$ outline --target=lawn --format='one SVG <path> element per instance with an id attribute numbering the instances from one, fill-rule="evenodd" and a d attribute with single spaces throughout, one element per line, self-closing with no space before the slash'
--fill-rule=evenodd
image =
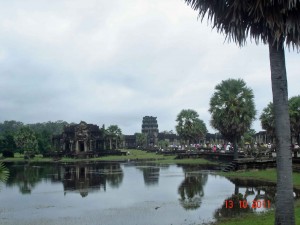
<path id="1" fill-rule="evenodd" d="M 220 172 L 219 174 L 223 176 L 235 178 L 237 178 L 248 179 L 246 178 L 252 179 L 268 181 L 277 182 L 277 178 L 276 169 L 268 169 L 264 170 L 253 170 L 245 171 L 225 172 Z M 295 187 L 300 188 L 300 173 L 293 172 L 293 182 Z"/>
<path id="2" fill-rule="evenodd" d="M 29 160 L 24 160 L 24 155 L 17 153 L 15 154 L 14 158 L 1 158 L 0 156 L 0 161 L 7 162 L 20 162 L 24 161 L 37 162 L 52 162 L 57 161 L 62 162 L 66 162 L 89 161 L 117 161 L 121 162 L 128 161 L 141 161 L 154 162 L 166 164 L 208 164 L 213 165 L 217 163 L 200 158 L 190 159 L 175 159 L 176 155 L 165 156 L 161 154 L 157 154 L 153 152 L 148 152 L 140 150 L 133 149 L 123 150 L 130 153 L 126 155 L 112 156 L 106 156 L 95 158 L 82 159 L 78 159 L 63 157 L 59 160 L 51 158 L 43 158 L 42 155 L 37 155 L 33 158 Z"/>

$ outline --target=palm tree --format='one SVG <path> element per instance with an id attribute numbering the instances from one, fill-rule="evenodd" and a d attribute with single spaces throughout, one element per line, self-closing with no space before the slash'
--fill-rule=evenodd
<path id="1" fill-rule="evenodd" d="M 106 132 L 107 134 L 108 139 L 109 137 L 110 146 L 110 150 L 112 150 L 112 141 L 115 140 L 115 146 L 116 150 L 118 147 L 118 141 L 120 141 L 122 137 L 122 132 L 120 128 L 116 125 L 111 125 L 107 128 Z"/>
<path id="2" fill-rule="evenodd" d="M 182 139 L 188 144 L 192 141 L 197 143 L 200 139 L 204 138 L 207 131 L 205 123 L 200 119 L 199 120 L 199 116 L 197 112 L 191 109 L 186 109 L 188 110 L 183 110 L 177 115 L 177 119 L 176 120 L 178 123 L 176 127 L 176 130 L 181 139 Z"/>
<path id="3" fill-rule="evenodd" d="M 237 142 L 245 132 L 249 130 L 252 122 L 255 118 L 256 113 L 253 99 L 254 97 L 252 90 L 246 86 L 245 82 L 241 79 L 236 80 L 234 79 L 229 79 L 224 81 L 223 81 L 215 87 L 215 92 L 210 100 L 210 105 L 209 112 L 212 114 L 211 125 L 221 133 L 225 139 L 230 141 L 234 143 L 234 158 L 236 159 L 238 156 L 237 146 Z"/>
<path id="4" fill-rule="evenodd" d="M 273 104 L 274 103 L 270 102 L 267 107 L 264 108 L 262 113 L 259 119 L 260 119 L 262 128 L 265 130 L 266 130 L 268 136 L 273 140 L 273 139 L 275 136 L 275 122 L 274 113 Z"/>
<path id="5" fill-rule="evenodd" d="M 277 154 L 277 195 L 275 219 L 276 224 L 295 225 L 293 196 L 292 165 L 290 150 L 290 126 L 288 108 L 288 95 L 284 48 L 284 43 L 290 46 L 298 48 L 300 44 L 300 16 L 300 0 L 274 0 L 270 1 L 252 0 L 254 1 L 246 0 L 242 1 L 238 0 L 185 0 L 193 9 L 199 11 L 199 16 L 203 18 L 207 13 L 208 19 L 212 21 L 213 25 L 219 32 L 224 33 L 228 39 L 233 41 L 241 46 L 246 43 L 248 36 L 254 39 L 257 44 L 260 40 L 269 45 L 269 55 L 270 61 L 275 123 Z"/>
<path id="6" fill-rule="evenodd" d="M 290 98 L 288 102 L 289 104 L 290 125 L 291 129 L 291 133 L 298 143 L 299 143 L 300 125 L 300 96 L 295 96 Z M 261 123 L 262 128 L 266 130 L 268 135 L 269 136 L 273 139 L 275 136 L 275 120 L 274 115 L 273 104 L 274 103 L 270 102 L 267 107 L 264 108 L 262 113 L 260 117 Z"/>

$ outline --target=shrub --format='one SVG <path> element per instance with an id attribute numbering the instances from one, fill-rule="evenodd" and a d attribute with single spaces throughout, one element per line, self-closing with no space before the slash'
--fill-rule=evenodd
<path id="1" fill-rule="evenodd" d="M 8 150 L 3 150 L 2 155 L 3 157 L 8 158 L 13 158 L 14 157 L 14 153 L 12 151 Z"/>

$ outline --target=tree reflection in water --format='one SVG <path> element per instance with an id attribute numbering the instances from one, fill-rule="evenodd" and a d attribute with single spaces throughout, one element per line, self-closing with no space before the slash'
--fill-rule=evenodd
<path id="1" fill-rule="evenodd" d="M 248 207 L 244 208 L 243 205 L 241 206 L 240 202 L 246 201 L 247 203 L 247 199 L 240 193 L 236 194 L 234 194 L 230 197 L 226 199 L 221 207 L 222 208 L 217 209 L 214 214 L 214 217 L 218 220 L 221 218 L 230 218 L 238 216 L 244 213 L 248 213 L 253 211 L 254 210 L 250 207 Z"/>
<path id="2" fill-rule="evenodd" d="M 4 182 L 8 179 L 9 173 L 9 171 L 8 170 L 2 162 L 0 162 L 0 184 L 3 182 Z M 1 190 L 1 186 L 0 185 L 0 190 Z"/>
<path id="3" fill-rule="evenodd" d="M 242 188 L 246 189 L 244 194 L 244 198 L 249 200 L 251 197 L 252 201 L 255 201 L 260 200 L 265 202 L 269 201 L 271 206 L 274 206 L 275 204 L 276 184 L 269 182 L 253 180 L 241 179 L 228 179 L 233 183 L 234 183 L 237 188 Z M 253 209 L 256 210 L 256 208 Z"/>
<path id="4" fill-rule="evenodd" d="M 6 184 L 6 185 L 10 187 L 15 186 L 15 185 L 19 187 L 20 192 L 23 194 L 31 194 L 31 192 L 35 187 L 41 180 L 43 175 L 45 175 L 46 171 L 46 169 L 36 166 L 28 164 L 18 165 L 10 166 L 10 172 L 11 176 L 7 179 Z"/>
<path id="5" fill-rule="evenodd" d="M 215 211 L 214 215 L 215 219 L 219 220 L 222 218 L 232 218 L 240 215 L 244 213 L 252 213 L 258 211 L 266 210 L 275 206 L 276 184 L 270 182 L 258 181 L 255 180 L 229 179 L 235 186 L 234 194 L 230 197 L 224 200 L 222 206 Z M 294 189 L 294 194 L 295 198 L 300 197 L 300 190 Z M 244 208 L 242 202 L 247 202 L 248 207 Z"/>
<path id="6" fill-rule="evenodd" d="M 187 210 L 193 210 L 197 209 L 201 206 L 202 198 L 204 194 L 203 188 L 206 183 L 208 178 L 208 174 L 198 173 L 193 173 L 185 172 L 185 178 L 178 188 L 178 193 L 180 196 L 179 202 L 182 207 Z"/>

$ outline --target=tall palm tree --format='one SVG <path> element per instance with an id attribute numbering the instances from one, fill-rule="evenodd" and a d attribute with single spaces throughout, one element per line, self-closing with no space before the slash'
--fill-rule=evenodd
<path id="1" fill-rule="evenodd" d="M 254 97 L 252 90 L 250 88 L 246 87 L 246 83 L 241 79 L 229 79 L 223 81 L 215 87 L 215 92 L 210 100 L 210 105 L 209 112 L 212 114 L 211 125 L 222 134 L 224 138 L 234 143 L 234 158 L 236 159 L 238 156 L 237 146 L 237 142 L 245 132 L 249 130 L 254 119 L 256 113 L 253 99 Z"/>
<path id="2" fill-rule="evenodd" d="M 199 12 L 199 16 L 203 18 L 207 14 L 213 25 L 219 32 L 224 33 L 228 39 L 233 41 L 242 46 L 246 41 L 249 36 L 257 42 L 261 41 L 269 45 L 269 53 L 271 72 L 273 99 L 275 118 L 277 154 L 277 195 L 275 219 L 275 223 L 288 225 L 295 224 L 294 207 L 293 200 L 292 163 L 290 151 L 290 126 L 288 108 L 288 95 L 284 48 L 284 43 L 290 46 L 298 48 L 300 44 L 300 0 L 272 0 L 268 1 L 256 0 L 246 0 L 242 1 L 238 0 L 185 0 L 186 3 Z"/>
<path id="3" fill-rule="evenodd" d="M 106 132 L 107 132 L 108 139 L 109 137 L 110 146 L 110 150 L 112 150 L 112 141 L 115 140 L 115 147 L 117 150 L 118 146 L 118 141 L 120 141 L 122 137 L 122 132 L 120 128 L 116 125 L 111 125 L 107 128 Z"/>

